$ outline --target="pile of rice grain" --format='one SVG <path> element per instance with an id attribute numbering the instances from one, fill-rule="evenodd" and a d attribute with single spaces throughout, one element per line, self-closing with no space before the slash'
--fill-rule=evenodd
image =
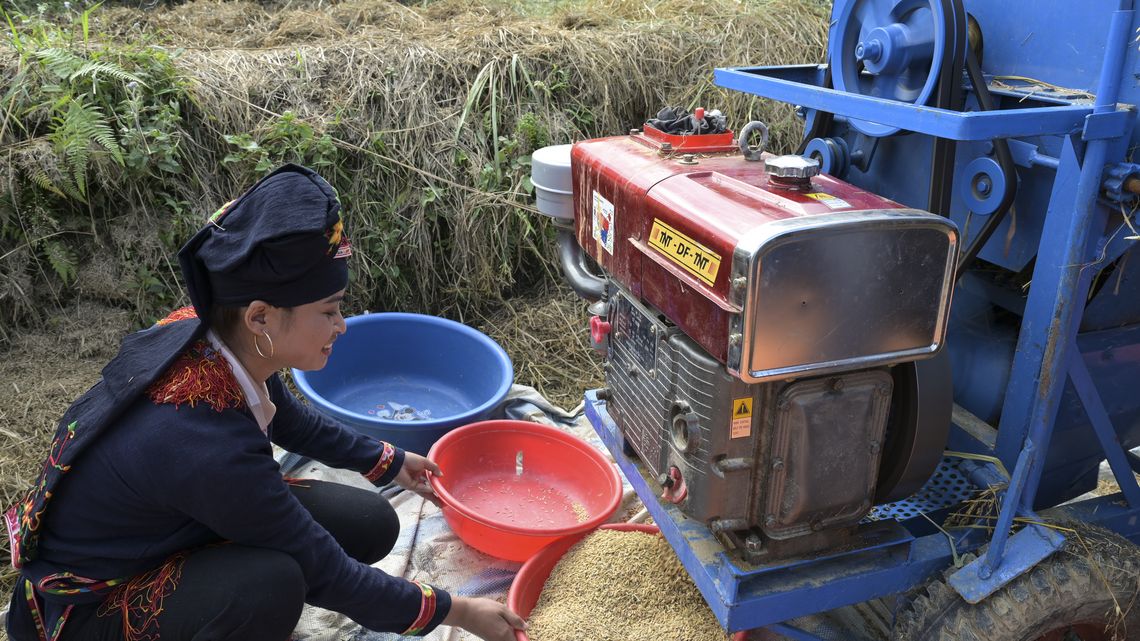
<path id="1" fill-rule="evenodd" d="M 530 617 L 527 635 L 532 641 L 656 641 L 711 641 L 728 638 L 667 542 L 660 535 L 601 529 L 588 536 L 569 550 L 554 568 Z"/>

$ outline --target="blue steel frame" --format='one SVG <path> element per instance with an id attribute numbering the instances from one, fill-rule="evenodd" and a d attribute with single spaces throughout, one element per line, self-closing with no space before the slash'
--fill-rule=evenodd
<path id="1" fill-rule="evenodd" d="M 1029 516 L 1040 480 L 1042 459 L 1035 452 L 1046 452 L 1065 383 L 1071 377 L 1122 488 L 1132 507 L 1140 509 L 1140 490 L 1129 470 L 1135 463 L 1114 439 L 1115 432 L 1075 345 L 1083 307 L 1073 302 L 1087 300 L 1091 279 L 1104 258 L 1099 251 L 1113 247 L 1114 237 L 1093 230 L 1105 230 L 1109 210 L 1097 203 L 1109 162 L 1123 161 L 1136 112 L 1130 108 L 1118 108 L 1120 85 L 1134 18 L 1133 0 L 1122 0 L 1111 18 L 1108 42 L 1093 103 L 1089 104 L 1060 104 L 1056 106 L 962 113 L 844 93 L 822 87 L 822 66 L 716 69 L 717 85 L 853 118 L 865 119 L 911 131 L 959 141 L 1052 134 L 1065 136 L 1022 324 L 994 452 L 1024 483 L 1014 501 L 1007 501 L 1003 513 L 1017 509 Z M 999 557 L 1007 533 L 999 531 L 992 546 Z M 1131 539 L 1139 533 L 1134 530 L 1120 532 Z M 1084 142 L 1083 158 L 1076 150 Z"/>
<path id="2" fill-rule="evenodd" d="M 996 439 L 987 440 L 956 426 L 951 440 L 1000 459 L 1012 477 L 987 554 L 957 574 L 951 584 L 973 603 L 979 601 L 1045 557 L 1062 542 L 1056 534 L 1029 527 L 1010 539 L 1009 526 L 1016 516 L 1038 518 L 1032 511 L 1064 387 L 1071 381 L 1126 499 L 1127 508 L 1103 498 L 1061 507 L 1050 512 L 1102 524 L 1135 541 L 1140 538 L 1140 488 L 1131 472 L 1140 470 L 1140 459 L 1123 449 L 1076 341 L 1092 278 L 1108 254 L 1126 250 L 1116 235 L 1103 234 L 1110 209 L 1097 203 L 1109 165 L 1124 161 L 1136 111 L 1118 106 L 1126 56 L 1134 19 L 1133 0 L 1122 0 L 1112 18 L 1094 101 L 1056 100 L 1049 106 L 963 113 L 845 93 L 822 87 L 824 68 L 818 65 L 716 69 L 717 85 L 853 119 L 866 120 L 949 140 L 972 141 L 1047 135 L 1064 137 L 1053 185 Z M 587 393 L 586 413 L 723 625 L 730 631 L 764 627 L 798 639 L 818 638 L 780 622 L 905 590 L 947 565 L 953 554 L 951 541 L 945 533 L 900 536 L 854 551 L 773 568 L 743 569 L 735 565 L 704 526 L 686 519 L 675 507 L 662 505 L 636 463 L 624 456 L 619 432 L 594 393 Z M 984 542 L 967 535 L 953 543 L 959 553 Z M 995 476 L 992 467 L 981 475 Z"/>
<path id="3" fill-rule="evenodd" d="M 1001 110 L 989 112 L 959 112 L 847 93 L 821 86 L 826 67 L 819 65 L 795 65 L 772 67 L 719 68 L 714 71 L 714 82 L 719 86 L 761 96 L 811 109 L 899 127 L 906 130 L 958 141 L 979 141 L 997 138 L 1033 136 L 1053 134 L 1060 135 L 1083 132 L 1095 110 L 1093 104 L 1070 104 L 1066 102 L 1055 106 Z M 1103 117 L 1098 115 L 1093 121 L 1093 135 L 1106 138 L 1119 137 L 1126 132 L 1126 117 L 1122 115 Z"/>
<path id="4" fill-rule="evenodd" d="M 961 555 L 985 543 L 979 530 L 968 529 L 953 536 L 940 532 L 916 534 L 904 529 L 884 532 L 880 539 L 855 550 L 765 567 L 749 568 L 735 561 L 703 523 L 685 517 L 676 506 L 656 500 L 655 483 L 637 460 L 626 456 L 620 431 L 595 389 L 585 393 L 585 413 L 594 428 L 684 566 L 722 626 L 730 632 L 763 628 L 799 640 L 816 641 L 820 638 L 786 623 L 791 619 L 902 592 L 926 580 L 932 574 L 949 566 L 956 554 Z M 1119 505 L 1111 496 L 1068 505 L 1048 517 L 1078 519 L 1121 531 L 1134 526 L 1136 511 Z M 1010 545 L 1012 559 L 1040 561 L 1042 545 L 1053 551 L 1060 543 L 1060 536 L 1050 530 L 1030 527 L 1022 530 L 1017 536 L 1034 545 Z M 988 486 L 1005 480 L 992 464 L 978 464 L 975 475 L 979 485 Z M 1020 572 L 1003 564 L 994 575 L 1011 578 Z"/>

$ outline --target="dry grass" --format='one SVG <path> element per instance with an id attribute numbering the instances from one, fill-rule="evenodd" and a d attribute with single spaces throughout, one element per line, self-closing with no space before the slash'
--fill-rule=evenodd
<path id="1" fill-rule="evenodd" d="M 524 231 L 531 223 L 519 219 L 519 203 L 530 203 L 520 180 L 490 188 L 480 184 L 482 171 L 504 172 L 499 138 L 516 132 L 525 113 L 534 117 L 541 142 L 559 142 L 626 131 L 666 103 L 703 104 L 725 108 L 737 126 L 758 117 L 774 122 L 776 146 L 789 146 L 796 129 L 787 108 L 759 104 L 749 96 L 717 90 L 710 85 L 712 66 L 788 60 L 793 45 L 808 60 L 822 51 L 822 22 L 814 16 L 796 16 L 804 5 L 784 2 L 782 17 L 752 6 L 750 12 L 669 7 L 669 19 L 646 14 L 641 4 L 616 2 L 542 19 L 515 15 L 500 7 L 454 2 L 434 3 L 422 14 L 395 3 L 351 2 L 333 6 L 326 13 L 298 10 L 291 16 L 271 16 L 251 7 L 250 14 L 265 19 L 243 22 L 242 3 L 199 2 L 180 7 L 162 23 L 147 26 L 186 50 L 177 63 L 194 82 L 196 99 L 220 133 L 263 129 L 270 113 L 292 112 L 323 130 L 331 130 L 343 148 L 361 152 L 364 162 L 338 188 L 349 194 L 369 194 L 356 207 L 356 229 L 383 229 L 399 218 L 403 250 L 366 256 L 382 274 L 396 265 L 413 265 L 412 296 L 391 291 L 376 298 L 395 306 L 439 310 L 439 301 L 473 293 L 476 298 L 495 297 L 503 285 L 516 282 L 520 236 L 542 243 Z M 439 191 L 436 208 L 424 207 L 419 196 L 428 190 Z M 606 15 L 605 21 L 583 22 L 581 15 Z M 385 289 L 381 280 L 364 284 L 364 290 Z M 523 153 L 538 140 L 520 140 Z M 203 29 L 198 17 L 211 16 Z M 433 214 L 446 211 L 446 223 Z"/>
<path id="2" fill-rule="evenodd" d="M 1120 487 L 1115 478 L 1113 477 L 1099 479 L 1097 486 L 1092 492 L 1094 494 L 1098 496 L 1103 496 L 1120 492 Z M 1138 481 L 1140 481 L 1140 474 L 1135 475 Z"/>
<path id="3" fill-rule="evenodd" d="M 82 304 L 53 316 L 43 326 L 17 334 L 4 352 L 0 352 L 0 436 L 0 504 L 6 508 L 28 489 L 46 452 L 59 417 L 75 398 L 98 380 L 100 370 L 117 350 L 118 343 L 129 327 L 129 312 L 95 305 Z M 10 553 L 4 536 L 0 558 L 4 560 L 0 574 L 0 593 L 8 595 L 15 574 L 6 561 Z"/>
<path id="4" fill-rule="evenodd" d="M 514 364 L 517 382 L 534 387 L 557 406 L 571 410 L 581 403 L 584 390 L 602 387 L 601 357 L 591 346 L 584 302 L 565 287 L 549 285 L 531 295 L 506 301 L 500 308 L 489 314 L 480 316 L 475 325 L 505 347 Z"/>
<path id="5" fill-rule="evenodd" d="M 174 66 L 187 82 L 190 99 L 182 107 L 184 174 L 161 185 L 170 198 L 208 214 L 251 180 L 251 165 L 223 163 L 236 148 L 223 137 L 245 133 L 263 141 L 286 111 L 333 140 L 339 152 L 334 165 L 323 168 L 349 207 L 349 223 L 364 266 L 354 277 L 354 290 L 369 309 L 397 308 L 457 315 L 537 281 L 531 277 L 553 253 L 544 222 L 535 222 L 524 182 L 528 155 L 537 146 L 624 132 L 669 103 L 723 109 L 735 129 L 756 118 L 772 124 L 774 148 L 789 149 L 801 130 L 789 107 L 712 86 L 713 67 L 821 61 L 826 33 L 826 13 L 815 0 L 712 3 L 599 0 L 562 5 L 538 15 L 501 2 L 444 0 L 417 9 L 382 0 L 353 0 L 338 3 L 296 2 L 274 12 L 256 3 L 200 0 L 164 10 L 105 8 L 94 13 L 92 31 L 105 43 L 127 43 L 175 52 Z M 90 177 L 125 212 L 164 221 L 164 208 L 109 168 Z M 52 173 L 50 165 L 13 158 L 22 171 Z M 11 74 L 15 59 L 0 46 L 0 77 Z M 45 126 L 29 114 L 22 125 L 29 131 Z M 36 141 L 16 139 L 9 149 L 34 148 Z M 166 270 L 162 262 L 149 256 L 149 271 Z M 129 246 L 114 248 L 129 257 Z"/>

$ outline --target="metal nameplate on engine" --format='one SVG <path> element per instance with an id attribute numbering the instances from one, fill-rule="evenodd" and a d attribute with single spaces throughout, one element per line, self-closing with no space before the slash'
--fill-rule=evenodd
<path id="1" fill-rule="evenodd" d="M 654 318 L 647 310 L 623 293 L 614 297 L 613 328 L 635 365 L 646 375 L 652 377 L 656 376 L 658 337 L 664 334 L 665 326 Z"/>

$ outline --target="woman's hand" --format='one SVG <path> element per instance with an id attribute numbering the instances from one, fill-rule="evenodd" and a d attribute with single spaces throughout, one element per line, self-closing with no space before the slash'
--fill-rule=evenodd
<path id="1" fill-rule="evenodd" d="M 485 641 L 515 641 L 515 630 L 524 630 L 528 627 L 524 620 L 504 605 L 493 600 L 484 598 L 474 598 L 453 596 L 450 611 L 441 623 L 462 628 L 474 634 Z"/>
<path id="2" fill-rule="evenodd" d="M 426 472 L 430 471 L 434 475 L 443 476 L 442 472 L 435 462 L 425 457 L 409 451 L 405 453 L 403 465 L 393 481 L 400 486 L 432 500 L 436 499 L 434 493 L 428 481 Z"/>

